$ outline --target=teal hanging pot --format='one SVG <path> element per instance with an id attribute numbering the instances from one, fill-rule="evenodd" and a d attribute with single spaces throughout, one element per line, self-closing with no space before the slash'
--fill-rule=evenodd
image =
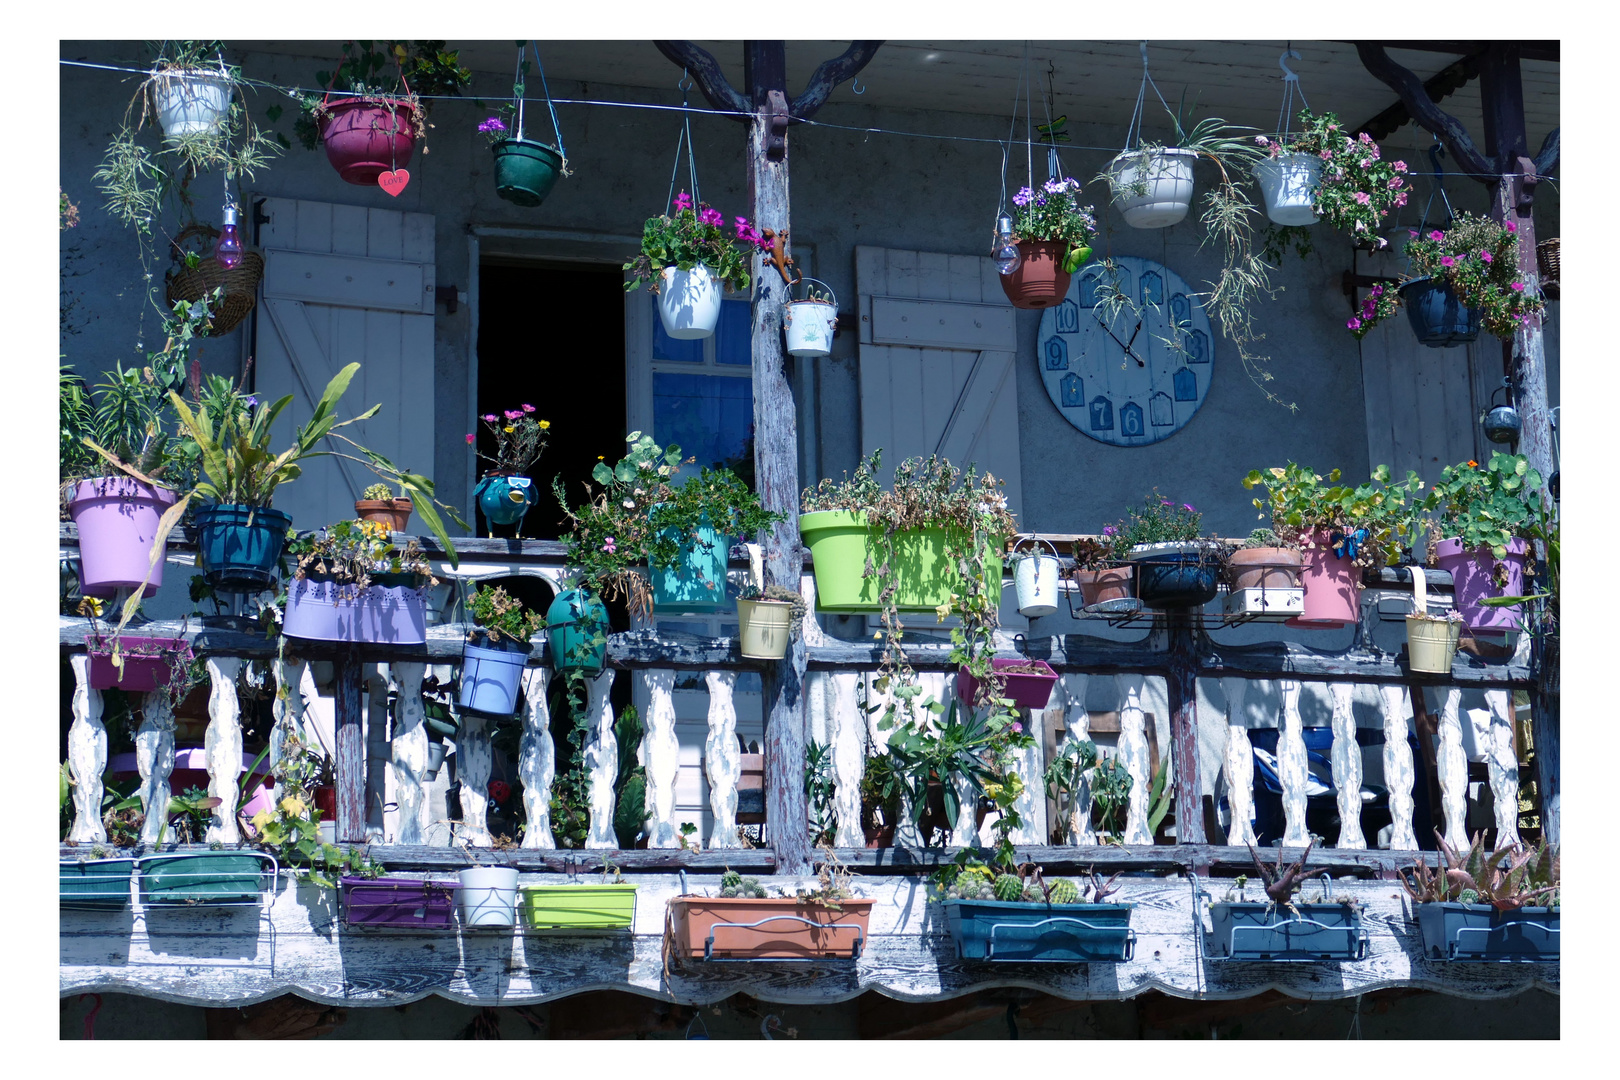
<path id="1" fill-rule="evenodd" d="M 684 544 L 679 566 L 649 566 L 654 610 L 661 614 L 711 614 L 730 610 L 731 604 L 727 597 L 727 569 L 730 539 L 705 525 L 697 528 L 692 539 Z"/>
<path id="2" fill-rule="evenodd" d="M 569 590 L 560 594 L 546 612 L 546 631 L 549 659 L 557 672 L 579 671 L 590 678 L 600 674 L 605 665 L 607 635 L 609 631 L 608 613 L 601 601 L 582 590 Z"/>
<path id="3" fill-rule="evenodd" d="M 532 140 L 507 139 L 496 142 L 493 146 L 497 195 L 519 206 L 538 207 L 553 188 L 561 172 L 564 159 L 552 146 Z"/>
<path id="4" fill-rule="evenodd" d="M 488 474 L 481 479 L 473 491 L 480 510 L 491 524 L 507 525 L 521 521 L 536 498 L 534 483 L 529 477 L 503 474 Z"/>

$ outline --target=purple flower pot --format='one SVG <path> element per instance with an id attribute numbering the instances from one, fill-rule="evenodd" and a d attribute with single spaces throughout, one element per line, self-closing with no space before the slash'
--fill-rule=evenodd
<path id="1" fill-rule="evenodd" d="M 83 481 L 78 485 L 69 510 L 79 532 L 81 594 L 110 599 L 119 588 L 136 588 L 146 578 L 152 546 L 161 516 L 176 501 L 175 491 L 146 485 L 127 477 L 110 477 Z M 163 581 L 163 560 L 154 567 L 142 596 L 153 596 Z"/>
<path id="2" fill-rule="evenodd" d="M 142 693 L 169 687 L 172 675 L 173 654 L 186 643 L 183 638 L 139 637 L 127 634 L 122 636 L 120 650 L 123 654 L 123 672 L 120 676 L 111 656 L 111 641 L 93 636 L 88 642 L 90 687 L 99 690 L 118 688 L 129 692 Z M 168 656 L 133 656 L 129 654 L 135 646 L 157 646 L 168 651 Z"/>
<path id="3" fill-rule="evenodd" d="M 1505 559 L 1501 560 L 1505 570 L 1506 583 L 1504 588 L 1498 588 L 1493 578 L 1497 562 L 1489 546 L 1482 545 L 1470 552 L 1463 550 L 1461 539 L 1453 538 L 1440 541 L 1434 549 L 1439 568 L 1452 575 L 1455 602 L 1466 626 L 1475 631 L 1503 632 L 1519 629 L 1518 614 L 1522 605 L 1503 607 L 1486 607 L 1480 603 L 1485 598 L 1495 596 L 1524 595 L 1524 571 L 1530 544 L 1520 537 L 1509 542 Z"/>
<path id="4" fill-rule="evenodd" d="M 1045 709 L 1051 696 L 1053 685 L 1059 677 L 1044 661 L 1032 660 L 1043 669 L 1043 673 L 1012 673 L 1005 677 L 1005 696 L 1012 699 L 1016 705 L 1037 710 Z M 959 670 L 957 678 L 957 697 L 965 703 L 972 702 L 978 687 L 978 681 L 964 667 Z M 1026 662 L 1019 659 L 992 659 L 992 668 L 999 670 Z"/>
<path id="5" fill-rule="evenodd" d="M 415 575 L 373 575 L 372 584 L 365 589 L 312 576 L 290 581 L 283 630 L 287 636 L 315 640 L 405 645 L 425 643 L 425 588 L 411 583 Z"/>
<path id="6" fill-rule="evenodd" d="M 345 876 L 341 880 L 346 924 L 350 926 L 448 928 L 452 922 L 459 883 L 390 878 L 368 879 Z"/>

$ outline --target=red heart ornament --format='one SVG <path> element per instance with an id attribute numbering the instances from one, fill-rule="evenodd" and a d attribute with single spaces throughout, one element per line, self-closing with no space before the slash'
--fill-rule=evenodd
<path id="1" fill-rule="evenodd" d="M 409 172 L 402 168 L 391 172 L 387 171 L 380 173 L 377 180 L 378 186 L 393 197 L 397 197 L 406 187 L 410 178 Z"/>

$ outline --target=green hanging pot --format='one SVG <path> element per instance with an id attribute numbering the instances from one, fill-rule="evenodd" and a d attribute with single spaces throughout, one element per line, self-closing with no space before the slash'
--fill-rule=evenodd
<path id="1" fill-rule="evenodd" d="M 493 146 L 497 194 L 503 199 L 524 207 L 538 207 L 553 188 L 562 170 L 563 158 L 552 146 L 531 140 L 508 139 L 496 142 Z"/>
<path id="2" fill-rule="evenodd" d="M 601 601 L 582 590 L 569 590 L 558 595 L 546 613 L 546 632 L 549 656 L 554 669 L 559 672 L 578 670 L 590 678 L 600 674 L 606 663 L 606 636 L 609 630 L 608 612 Z M 599 642 L 595 640 L 599 634 L 603 639 Z"/>

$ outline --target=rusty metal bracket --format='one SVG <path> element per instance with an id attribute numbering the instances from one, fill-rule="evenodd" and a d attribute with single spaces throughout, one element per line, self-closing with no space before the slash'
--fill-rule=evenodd
<path id="1" fill-rule="evenodd" d="M 769 125 L 766 141 L 766 153 L 768 161 L 779 162 L 784 160 L 786 152 L 786 135 L 790 117 L 788 104 L 784 92 L 774 89 L 767 92 L 767 106 L 769 114 Z"/>

